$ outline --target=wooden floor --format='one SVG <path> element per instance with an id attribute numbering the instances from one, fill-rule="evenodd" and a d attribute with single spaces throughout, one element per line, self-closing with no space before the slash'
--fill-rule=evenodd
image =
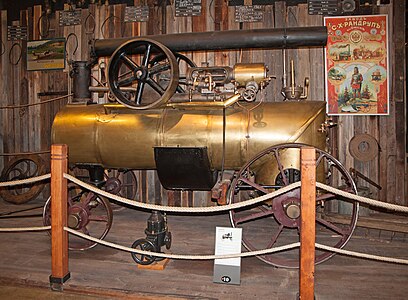
<path id="1" fill-rule="evenodd" d="M 241 282 L 240 286 L 216 284 L 212 282 L 213 261 L 193 261 L 171 260 L 163 271 L 139 269 L 129 254 L 99 245 L 91 250 L 80 252 L 70 251 L 69 264 L 71 279 L 64 285 L 65 291 L 91 291 L 110 296 L 106 298 L 120 298 L 129 297 L 133 299 L 246 299 L 295 299 L 298 291 L 298 270 L 275 268 L 253 257 L 242 259 Z M 399 265 L 363 260 L 338 255 L 316 267 L 316 299 L 407 299 L 408 291 L 408 266 Z M 41 287 L 47 287 L 50 273 L 50 239 L 46 232 L 25 232 L 23 233 L 0 233 L 0 281 L 20 283 Z M 214 249 L 215 226 L 229 226 L 228 214 L 207 216 L 187 215 L 169 215 L 169 226 L 173 236 L 171 252 L 179 254 L 212 254 Z M 403 234 L 392 235 L 390 232 L 369 230 L 359 228 L 345 249 L 381 255 L 408 259 L 408 241 Z M 112 228 L 105 240 L 129 247 L 135 240 L 144 236 L 144 231 L 149 213 L 138 210 L 114 206 L 114 219 Z M 38 200 L 18 206 L 0 202 L 0 227 L 42 226 L 41 209 L 37 209 L 20 213 L 33 216 L 26 218 L 10 218 L 7 212 L 43 205 L 42 201 Z"/>

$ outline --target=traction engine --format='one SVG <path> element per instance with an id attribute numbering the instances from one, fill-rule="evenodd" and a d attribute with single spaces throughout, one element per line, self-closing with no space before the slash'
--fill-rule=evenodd
<path id="1" fill-rule="evenodd" d="M 156 170 L 162 186 L 170 190 L 209 191 L 219 205 L 244 201 L 276 190 L 300 179 L 300 148 L 306 144 L 316 148 L 317 168 L 317 179 L 356 193 L 353 179 L 341 163 L 325 151 L 327 125 L 324 101 L 296 101 L 268 102 L 264 91 L 271 79 L 267 74 L 268 68 L 263 62 L 239 63 L 233 66 L 199 66 L 179 52 L 252 48 L 292 48 L 326 45 L 327 33 L 325 27 L 193 33 L 143 37 L 129 40 L 96 40 L 93 46 L 93 57 L 110 56 L 108 68 L 108 87 L 92 87 L 82 84 L 74 84 L 77 80 L 89 82 L 91 64 L 78 64 L 81 69 L 73 73 L 75 102 L 68 105 L 57 114 L 52 127 L 52 142 L 69 145 L 69 163 L 75 167 L 88 170 L 93 182 L 102 182 L 102 188 L 114 190 L 111 186 L 116 182 L 105 178 L 105 169 L 127 172 L 131 170 Z M 300 187 L 259 205 L 230 211 L 229 215 L 232 226 L 243 228 L 243 244 L 249 250 L 257 250 L 298 241 L 300 222 Z M 357 222 L 358 203 L 344 201 L 334 195 L 318 190 L 316 201 L 317 242 L 341 248 L 349 241 Z M 104 239 L 111 225 L 109 202 L 94 194 L 81 191 L 70 197 L 70 207 L 85 206 L 81 211 L 83 221 L 75 223 L 79 230 Z M 157 252 L 164 246 L 169 249 L 171 245 L 171 236 L 167 224 L 167 218 L 160 213 L 154 211 L 147 222 L 146 237 L 135 242 L 132 247 Z M 294 268 L 298 266 L 298 254 L 296 250 L 258 257 L 263 261 L 276 266 Z M 106 226 L 96 235 L 86 227 L 93 219 L 92 212 L 103 205 L 108 217 L 99 216 Z M 345 216 L 342 224 L 333 223 L 327 216 L 341 205 L 349 206 L 351 214 Z M 91 92 L 109 92 L 117 103 L 93 104 Z M 152 263 L 157 257 L 132 255 L 135 261 L 142 264 Z M 334 253 L 316 252 L 316 263 L 326 261 Z M 80 209 L 71 209 L 72 214 Z"/>

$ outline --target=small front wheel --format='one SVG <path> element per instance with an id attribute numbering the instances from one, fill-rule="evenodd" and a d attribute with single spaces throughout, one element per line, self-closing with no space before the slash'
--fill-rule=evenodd
<path id="1" fill-rule="evenodd" d="M 150 241 L 142 238 L 137 240 L 133 243 L 131 247 L 135 249 L 139 249 L 144 251 L 157 252 L 156 249 L 155 245 Z M 156 257 L 149 255 L 140 254 L 136 253 L 131 253 L 131 255 L 134 261 L 139 264 L 144 265 L 148 265 L 152 263 L 156 260 Z"/>

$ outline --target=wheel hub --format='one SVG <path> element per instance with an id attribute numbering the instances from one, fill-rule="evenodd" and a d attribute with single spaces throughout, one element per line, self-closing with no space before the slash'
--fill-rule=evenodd
<path id="1" fill-rule="evenodd" d="M 135 71 L 135 75 L 134 73 L 135 78 L 136 78 L 141 81 L 145 81 L 147 77 L 147 70 L 145 68 L 141 68 L 136 70 Z"/>
<path id="2" fill-rule="evenodd" d="M 108 179 L 107 180 L 105 186 L 105 190 L 110 193 L 114 194 L 118 194 L 120 192 L 122 185 L 121 181 L 117 178 L 111 177 Z"/>
<path id="3" fill-rule="evenodd" d="M 86 226 L 89 222 L 89 215 L 88 211 L 84 208 L 78 205 L 75 205 L 69 209 L 68 222 L 68 224 L 69 228 L 76 229 L 80 229 Z"/>
<path id="4" fill-rule="evenodd" d="M 273 200 L 272 205 L 274 212 L 274 216 L 277 221 L 284 226 L 291 228 L 295 228 L 299 227 L 300 223 L 300 189 L 297 189 L 290 192 L 277 197 Z"/>
<path id="5" fill-rule="evenodd" d="M 294 220 L 299 218 L 300 216 L 300 208 L 299 204 L 295 202 L 292 202 L 284 206 L 286 214 L 288 217 Z"/>

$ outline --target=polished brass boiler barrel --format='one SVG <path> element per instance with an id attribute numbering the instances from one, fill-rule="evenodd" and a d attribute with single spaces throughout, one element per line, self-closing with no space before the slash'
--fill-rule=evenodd
<path id="1" fill-rule="evenodd" d="M 155 169 L 154 147 L 206 147 L 210 164 L 212 170 L 221 170 L 224 155 L 224 169 L 237 170 L 248 160 L 262 150 L 270 146 L 282 143 L 295 142 L 307 143 L 321 149 L 325 149 L 325 134 L 318 130 L 325 121 L 325 101 L 306 101 L 304 102 L 280 102 L 255 104 L 255 103 L 236 105 L 226 108 L 224 117 L 222 108 L 200 110 L 176 109 L 170 107 L 152 110 L 133 110 L 118 104 L 74 104 L 68 105 L 57 114 L 52 127 L 52 142 L 67 144 L 69 148 L 69 162 L 73 164 L 96 165 L 106 168 Z M 223 133 L 225 127 L 225 144 L 223 144 Z"/>

